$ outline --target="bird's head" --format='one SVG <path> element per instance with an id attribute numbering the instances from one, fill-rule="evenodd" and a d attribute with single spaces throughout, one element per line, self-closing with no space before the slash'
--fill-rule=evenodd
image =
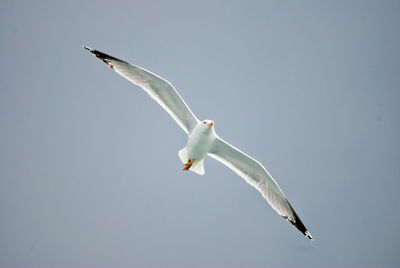
<path id="1" fill-rule="evenodd" d="M 215 135 L 214 122 L 215 121 L 209 120 L 201 120 L 195 128 L 190 135 L 194 134 L 195 136 L 198 135 L 207 135 L 205 136 L 211 135 Z"/>
<path id="2" fill-rule="evenodd" d="M 202 124 L 204 128 L 212 128 L 214 125 L 214 121 L 210 120 L 204 120 L 200 123 Z"/>

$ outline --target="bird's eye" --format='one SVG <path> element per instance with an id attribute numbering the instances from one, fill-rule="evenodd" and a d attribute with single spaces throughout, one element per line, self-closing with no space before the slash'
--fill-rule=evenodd
<path id="1" fill-rule="evenodd" d="M 202 122 L 205 124 L 206 124 L 206 121 Z"/>

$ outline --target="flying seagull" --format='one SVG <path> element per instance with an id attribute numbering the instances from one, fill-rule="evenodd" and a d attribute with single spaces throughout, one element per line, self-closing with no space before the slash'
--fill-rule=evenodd
<path id="1" fill-rule="evenodd" d="M 179 151 L 178 155 L 183 164 L 186 171 L 190 170 L 200 175 L 204 175 L 204 157 L 208 155 L 224 164 L 240 176 L 248 183 L 259 191 L 277 213 L 294 225 L 297 229 L 310 239 L 314 239 L 301 221 L 282 191 L 276 182 L 266 169 L 256 160 L 239 150 L 222 139 L 216 134 L 213 121 L 209 120 L 200 121 L 193 113 L 180 96 L 171 83 L 163 78 L 144 69 L 86 46 L 82 46 L 108 65 L 120 75 L 141 88 L 145 91 L 165 109 L 188 135 L 188 141 L 186 146 Z"/>

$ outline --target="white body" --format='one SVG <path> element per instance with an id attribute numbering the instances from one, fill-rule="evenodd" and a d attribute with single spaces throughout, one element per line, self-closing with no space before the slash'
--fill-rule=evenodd
<path id="1" fill-rule="evenodd" d="M 217 138 L 215 131 L 213 126 L 214 122 L 209 120 L 205 120 L 198 123 L 193 129 L 188 138 L 187 146 L 179 151 L 178 155 L 183 164 L 187 163 L 190 158 L 193 162 L 192 166 L 190 170 L 200 175 L 205 175 L 204 164 L 204 158 L 210 151 L 214 142 Z"/>
<path id="2" fill-rule="evenodd" d="M 213 126 L 209 126 L 210 120 L 205 120 L 197 125 L 190 134 L 188 138 L 187 149 L 188 158 L 195 160 L 201 160 L 206 156 L 210 149 L 213 143 L 216 138 L 216 134 Z"/>

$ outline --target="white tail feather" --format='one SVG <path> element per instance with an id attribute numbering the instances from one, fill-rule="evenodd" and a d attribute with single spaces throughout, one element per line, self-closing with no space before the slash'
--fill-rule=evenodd
<path id="1" fill-rule="evenodd" d="M 204 175 L 205 174 L 204 165 L 204 158 L 200 160 L 195 160 L 191 168 L 189 169 L 192 171 L 200 175 Z"/>
<path id="2" fill-rule="evenodd" d="M 188 160 L 187 149 L 187 147 L 185 147 L 179 151 L 178 154 L 179 157 L 183 164 L 186 164 Z"/>
<path id="3" fill-rule="evenodd" d="M 194 161 L 192 167 L 191 166 L 190 170 L 200 175 L 204 175 L 205 174 L 204 165 L 204 157 L 203 159 Z M 185 147 L 179 151 L 178 154 L 179 157 L 183 164 L 185 164 L 188 162 L 187 147 Z"/>

